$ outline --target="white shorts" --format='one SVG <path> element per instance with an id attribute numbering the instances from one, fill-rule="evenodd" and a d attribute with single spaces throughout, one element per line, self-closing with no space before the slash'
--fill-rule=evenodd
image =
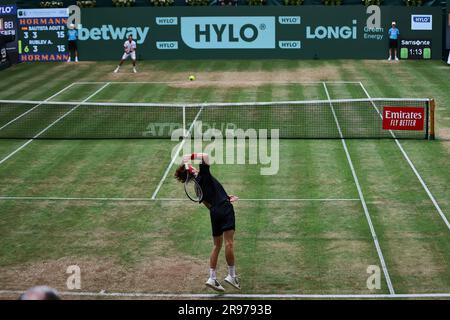
<path id="1" fill-rule="evenodd" d="M 131 57 L 132 60 L 136 60 L 136 53 L 134 50 L 133 52 L 127 53 L 125 52 L 122 57 L 122 60 L 126 60 L 129 57 Z"/>

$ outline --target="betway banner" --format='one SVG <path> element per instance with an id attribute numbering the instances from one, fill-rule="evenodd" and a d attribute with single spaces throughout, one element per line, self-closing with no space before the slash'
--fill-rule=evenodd
<path id="1" fill-rule="evenodd" d="M 326 7 L 322 6 L 276 7 L 221 7 L 117 8 L 102 8 L 82 9 L 81 22 L 79 30 L 79 47 L 80 57 L 84 60 L 112 60 L 119 59 L 123 53 L 122 45 L 130 33 L 136 41 L 138 59 L 260 59 L 271 58 L 316 59 L 350 58 L 361 59 L 386 59 L 388 50 L 387 32 L 394 19 L 400 30 L 401 38 L 430 40 L 432 44 L 431 53 L 432 59 L 440 59 L 442 52 L 442 15 L 439 8 L 427 7 L 381 7 L 380 15 L 368 12 L 365 6 Z"/>

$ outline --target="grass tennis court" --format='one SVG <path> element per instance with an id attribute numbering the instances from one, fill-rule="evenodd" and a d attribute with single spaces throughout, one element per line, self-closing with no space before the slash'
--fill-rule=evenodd
<path id="1" fill-rule="evenodd" d="M 214 165 L 212 170 L 230 193 L 239 195 L 241 199 L 235 206 L 237 222 L 236 243 L 237 270 L 242 280 L 242 294 L 330 295 L 450 293 L 450 231 L 446 223 L 450 216 L 450 100 L 448 68 L 438 61 L 389 63 L 382 61 L 212 61 L 145 62 L 138 65 L 139 74 L 133 75 L 125 66 L 119 74 L 111 74 L 115 63 L 43 64 L 20 64 L 2 72 L 0 99 L 65 101 L 181 103 L 322 100 L 333 99 L 380 97 L 435 98 L 437 107 L 436 122 L 437 136 L 435 141 L 378 139 L 345 140 L 353 171 L 341 139 L 280 139 L 280 162 L 278 175 L 262 177 L 259 165 Z M 35 140 L 23 146 L 28 140 L 0 140 L 0 290 L 5 296 L 43 282 L 66 292 L 67 266 L 76 264 L 81 267 L 83 292 L 100 292 L 162 294 L 211 294 L 204 286 L 208 269 L 207 259 L 211 248 L 210 223 L 207 210 L 186 200 L 183 189 L 173 178 L 173 167 L 165 174 L 171 161 L 171 150 L 177 144 L 167 139 L 105 140 Z M 382 269 L 380 254 L 386 264 L 381 273 L 381 290 L 369 290 L 366 285 L 368 265 L 377 265 Z M 225 274 L 226 264 L 221 254 L 219 274 Z M 196 74 L 197 82 L 187 82 L 188 74 Z M 420 178 L 415 174 L 407 158 L 416 170 Z M 430 197 L 423 185 L 427 187 L 435 202 Z"/>

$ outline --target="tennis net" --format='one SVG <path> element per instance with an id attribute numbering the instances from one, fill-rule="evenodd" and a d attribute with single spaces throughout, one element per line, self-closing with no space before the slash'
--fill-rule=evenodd
<path id="1" fill-rule="evenodd" d="M 205 132 L 214 128 L 216 133 L 226 134 L 237 130 L 266 129 L 269 138 L 275 135 L 271 129 L 277 129 L 279 137 L 284 139 L 331 138 L 341 138 L 338 127 L 340 127 L 343 138 L 381 138 L 426 139 L 434 136 L 433 99 L 398 99 L 375 98 L 371 99 L 359 99 L 242 103 L 167 104 L 143 103 L 109 103 L 0 100 L 0 139 L 110 139 L 171 138 L 176 131 L 182 130 L 186 133 Z"/>

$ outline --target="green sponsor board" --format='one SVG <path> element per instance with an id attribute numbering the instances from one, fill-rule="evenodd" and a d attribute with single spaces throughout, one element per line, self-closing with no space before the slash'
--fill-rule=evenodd
<path id="1" fill-rule="evenodd" d="M 449 49 L 450 49 L 450 1 L 448 0 L 447 1 L 447 29 L 446 27 L 447 33 L 446 31 L 447 35 L 446 48 Z"/>
<path id="2" fill-rule="evenodd" d="M 204 7 L 182 8 L 177 7 L 163 8 L 103 8 L 83 9 L 79 29 L 79 52 L 83 60 L 104 60 L 119 59 L 123 52 L 123 44 L 130 33 L 137 43 L 137 59 L 247 59 L 285 58 L 294 59 L 331 59 L 335 58 L 378 59 L 386 58 L 388 50 L 388 39 L 387 34 L 391 21 L 395 20 L 400 31 L 400 39 L 430 39 L 433 46 L 431 52 L 431 59 L 439 59 L 442 51 L 442 15 L 439 8 L 427 7 L 380 7 L 379 27 L 370 24 L 377 21 L 377 15 L 372 12 L 366 13 L 367 8 L 363 6 L 330 7 L 326 6 L 301 6 L 297 7 Z M 419 16 L 419 23 L 425 22 L 425 28 L 413 26 L 412 16 Z M 433 19 L 420 19 L 420 14 Z"/>

